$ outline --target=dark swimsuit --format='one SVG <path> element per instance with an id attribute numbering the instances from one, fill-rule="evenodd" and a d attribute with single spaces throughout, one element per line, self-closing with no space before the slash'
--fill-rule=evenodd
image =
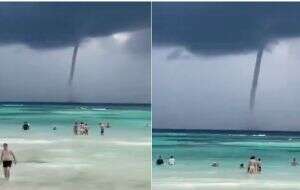
<path id="1" fill-rule="evenodd" d="M 3 161 L 3 165 L 4 169 L 6 167 L 11 167 L 12 163 L 12 161 Z"/>
<path id="2" fill-rule="evenodd" d="M 23 130 L 29 130 L 29 126 L 30 127 L 28 124 L 24 124 L 23 126 Z"/>

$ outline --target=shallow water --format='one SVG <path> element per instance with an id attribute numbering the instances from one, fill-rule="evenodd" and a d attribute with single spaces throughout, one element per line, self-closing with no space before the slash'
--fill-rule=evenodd
<path id="1" fill-rule="evenodd" d="M 278 133 L 266 132 L 249 133 L 240 131 L 232 133 L 223 131 L 213 131 L 209 132 L 205 131 L 192 132 L 168 131 L 153 132 L 153 190 L 166 189 L 179 190 L 179 189 L 232 190 L 246 190 L 250 189 L 269 190 L 286 189 L 284 190 L 300 189 L 299 172 L 300 174 L 300 166 L 296 167 L 290 166 L 290 162 L 293 157 L 300 159 L 300 133 Z M 251 176 L 246 173 L 246 169 L 239 169 L 240 162 L 246 165 L 250 155 L 255 155 L 263 159 L 263 170 L 261 174 Z M 167 159 L 170 155 L 174 155 L 176 159 L 176 166 L 155 166 L 155 159 L 160 155 Z M 217 169 L 210 166 L 211 162 L 218 162 L 220 165 Z"/>
<path id="2" fill-rule="evenodd" d="M 150 153 L 151 149 L 150 142 L 150 110 L 149 106 L 95 105 L 4 105 L 0 106 L 0 143 L 8 142 L 9 146 L 16 154 L 18 162 L 12 169 L 12 176 L 10 182 L 4 181 L 1 170 L 0 187 L 1 190 L 59 190 L 106 189 L 110 190 L 117 189 L 127 190 L 142 189 L 150 189 L 151 181 Z M 89 136 L 73 136 L 72 125 L 75 120 L 87 122 L 90 129 Z M 105 135 L 102 137 L 96 123 L 109 121 L 112 127 L 105 130 Z M 30 121 L 32 128 L 28 133 L 21 130 L 22 121 Z M 51 130 L 54 126 L 58 127 L 56 131 Z"/>

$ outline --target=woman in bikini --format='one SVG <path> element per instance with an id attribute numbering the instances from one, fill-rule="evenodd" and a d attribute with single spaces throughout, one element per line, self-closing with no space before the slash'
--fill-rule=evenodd
<path id="1" fill-rule="evenodd" d="M 257 172 L 257 160 L 256 162 L 255 156 L 251 156 L 248 164 L 248 173 L 251 174 L 256 174 Z"/>

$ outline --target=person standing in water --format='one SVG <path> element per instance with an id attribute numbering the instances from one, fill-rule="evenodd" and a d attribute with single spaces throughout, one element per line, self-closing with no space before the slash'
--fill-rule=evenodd
<path id="1" fill-rule="evenodd" d="M 29 130 L 30 128 L 30 124 L 26 121 L 25 121 L 22 127 L 24 131 L 25 130 Z"/>
<path id="2" fill-rule="evenodd" d="M 161 154 L 158 159 L 156 161 L 156 165 L 163 165 L 164 163 L 164 159 L 163 161 Z"/>
<path id="3" fill-rule="evenodd" d="M 257 163 L 257 172 L 261 173 L 262 169 L 262 162 L 260 158 L 258 158 Z"/>
<path id="4" fill-rule="evenodd" d="M 75 122 L 74 127 L 73 125 L 73 129 L 74 135 L 78 135 L 78 122 Z"/>
<path id="5" fill-rule="evenodd" d="M 88 125 L 89 124 L 85 123 L 84 128 L 84 134 L 87 135 L 88 135 L 89 130 Z"/>
<path id="6" fill-rule="evenodd" d="M 247 172 L 250 174 L 254 174 L 257 173 L 257 162 L 255 158 L 255 156 L 251 156 L 249 161 L 248 164 Z"/>
<path id="7" fill-rule="evenodd" d="M 214 162 L 210 165 L 213 167 L 219 167 L 219 164 L 216 162 Z"/>
<path id="8" fill-rule="evenodd" d="M 170 157 L 168 161 L 168 165 L 172 166 L 175 165 L 175 160 L 174 156 L 170 156 Z"/>
<path id="9" fill-rule="evenodd" d="M 9 180 L 10 176 L 10 169 L 12 166 L 12 165 L 13 160 L 15 165 L 17 163 L 16 158 L 13 152 L 14 151 L 9 150 L 8 148 L 8 144 L 6 143 L 3 144 L 3 149 L 1 153 L 1 160 L 3 164 L 3 168 L 5 179 Z"/>
<path id="10" fill-rule="evenodd" d="M 295 157 L 294 157 L 291 163 L 292 166 L 297 166 L 298 164 L 298 163 Z"/>
<path id="11" fill-rule="evenodd" d="M 100 131 L 101 135 L 104 135 L 104 129 L 105 127 L 103 123 L 99 123 L 100 127 Z"/>

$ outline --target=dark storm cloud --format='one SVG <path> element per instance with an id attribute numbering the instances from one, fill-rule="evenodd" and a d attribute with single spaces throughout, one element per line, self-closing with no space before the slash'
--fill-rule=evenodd
<path id="1" fill-rule="evenodd" d="M 46 48 L 72 46 L 88 37 L 96 37 L 109 35 L 118 32 L 136 30 L 146 28 L 150 26 L 150 3 L 113 3 L 103 2 L 99 3 L 95 2 L 61 3 L 0 3 L 0 44 L 21 43 L 25 44 L 33 48 Z"/>
<path id="2" fill-rule="evenodd" d="M 213 54 L 237 53 L 257 50 L 263 44 L 270 43 L 282 38 L 295 37 L 300 36 L 300 3 L 251 3 L 246 3 L 153 3 L 153 35 L 154 45 L 159 46 L 183 46 L 194 53 L 199 53 L 208 55 Z"/>

